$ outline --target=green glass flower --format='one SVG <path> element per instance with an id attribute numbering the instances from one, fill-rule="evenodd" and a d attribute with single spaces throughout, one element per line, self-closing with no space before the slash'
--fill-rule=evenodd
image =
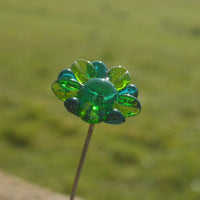
<path id="1" fill-rule="evenodd" d="M 60 72 L 56 81 L 52 85 L 52 89 L 56 96 L 63 101 L 66 109 L 70 112 L 78 116 L 86 122 L 95 124 L 101 122 L 105 122 L 111 124 L 119 124 L 125 122 L 125 118 L 128 117 L 133 116 L 139 113 L 141 109 L 141 105 L 137 99 L 138 94 L 138 90 L 136 86 L 130 83 L 130 73 L 124 68 L 120 66 L 114 67 L 108 70 L 105 64 L 100 61 L 90 62 L 86 60 L 77 60 L 72 64 L 71 69 L 65 69 Z"/>

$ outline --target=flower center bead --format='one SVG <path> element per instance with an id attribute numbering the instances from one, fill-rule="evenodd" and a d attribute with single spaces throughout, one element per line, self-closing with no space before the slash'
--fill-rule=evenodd
<path id="1" fill-rule="evenodd" d="M 114 103 L 117 92 L 117 91 L 112 83 L 106 79 L 99 78 L 96 78 L 89 80 L 85 85 L 80 91 L 79 93 L 79 97 L 81 105 L 80 114 L 81 118 L 91 123 L 97 123 L 104 120 L 106 116 L 106 114 L 112 110 L 113 103 Z"/>

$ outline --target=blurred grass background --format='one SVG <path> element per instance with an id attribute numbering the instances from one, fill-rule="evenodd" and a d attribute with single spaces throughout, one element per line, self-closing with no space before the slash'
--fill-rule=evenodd
<path id="1" fill-rule="evenodd" d="M 91 60 L 102 60 L 109 68 L 116 65 L 121 65 L 127 68 L 132 74 L 132 83 L 136 84 L 139 89 L 139 99 L 142 105 L 142 112 L 136 118 L 128 118 L 126 123 L 119 126 L 108 125 L 103 123 L 96 125 L 91 143 L 78 188 L 78 195 L 89 200 L 131 200 L 200 200 L 200 107 L 199 103 L 200 69 L 200 0 L 146 0 L 142 1 L 136 0 L 113 1 L 109 0 L 84 0 L 31 1 L 19 0 L 0 0 L 0 111 L 0 169 L 60 192 L 70 193 L 76 169 L 88 127 L 85 122 L 65 111 L 63 104 L 55 97 L 50 88 L 57 75 L 62 69 L 70 67 L 73 61 L 79 58 Z"/>

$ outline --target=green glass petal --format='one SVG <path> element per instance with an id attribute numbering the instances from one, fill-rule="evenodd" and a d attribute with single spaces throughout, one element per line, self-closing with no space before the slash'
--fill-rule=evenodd
<path id="1" fill-rule="evenodd" d="M 105 123 L 112 124 L 120 124 L 124 122 L 125 122 L 125 118 L 122 113 L 118 110 L 117 109 L 113 109 L 108 115 L 105 121 Z"/>
<path id="2" fill-rule="evenodd" d="M 136 97 L 137 99 L 138 94 L 138 90 L 136 86 L 132 84 L 131 84 L 127 86 L 126 87 L 119 91 L 118 92 L 119 95 L 124 94 L 129 94 Z"/>
<path id="3" fill-rule="evenodd" d="M 79 116 L 85 121 L 89 123 L 93 123 L 94 124 L 104 121 L 106 113 L 104 109 L 97 106 L 96 106 L 90 102 L 87 102 L 83 104 L 80 109 Z"/>
<path id="4" fill-rule="evenodd" d="M 71 69 L 74 74 L 76 78 L 80 83 L 84 83 L 88 81 L 91 78 L 95 78 L 96 76 L 96 72 L 95 68 L 92 63 L 86 60 L 77 60 L 72 64 Z"/>
<path id="5" fill-rule="evenodd" d="M 139 102 L 136 97 L 133 96 L 128 94 L 121 94 L 123 95 L 119 95 L 116 102 L 115 102 L 113 107 L 117 109 L 126 117 L 134 116 L 134 115 L 138 114 L 141 110 L 141 106 Z"/>
<path id="6" fill-rule="evenodd" d="M 118 90 L 120 90 L 127 86 L 130 82 L 130 78 L 131 78 L 129 71 L 128 71 L 124 68 L 120 66 L 116 67 L 114 67 L 109 70 L 107 74 L 107 76 L 109 79 L 113 84 L 116 88 Z"/>
<path id="7" fill-rule="evenodd" d="M 69 98 L 74 97 L 75 97 L 77 93 L 82 87 L 83 86 L 76 81 L 72 79 L 61 79 L 56 81 L 52 84 L 52 89 L 54 93 L 57 97 L 63 101 L 64 101 Z"/>
<path id="8" fill-rule="evenodd" d="M 105 78 L 108 70 L 105 64 L 101 61 L 95 61 L 91 63 L 94 65 L 94 66 L 96 70 L 97 78 Z"/>
<path id="9" fill-rule="evenodd" d="M 72 79 L 76 80 L 74 73 L 69 69 L 65 69 L 61 71 L 58 76 L 58 79 Z"/>

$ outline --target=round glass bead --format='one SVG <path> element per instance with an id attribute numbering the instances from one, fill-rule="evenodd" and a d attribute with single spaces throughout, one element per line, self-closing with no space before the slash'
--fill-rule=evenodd
<path id="1" fill-rule="evenodd" d="M 85 116 L 87 115 L 88 116 L 92 115 L 91 118 L 95 118 L 95 119 L 93 123 L 97 123 L 104 120 L 106 116 L 105 114 L 113 109 L 112 108 L 112 107 L 116 98 L 117 91 L 112 83 L 105 79 L 98 78 L 94 78 L 94 79 L 89 80 L 85 85 L 80 91 L 78 96 L 79 96 L 81 106 L 80 113 L 81 118 L 85 118 Z M 86 117 L 86 118 L 90 118 L 88 117 Z"/>

